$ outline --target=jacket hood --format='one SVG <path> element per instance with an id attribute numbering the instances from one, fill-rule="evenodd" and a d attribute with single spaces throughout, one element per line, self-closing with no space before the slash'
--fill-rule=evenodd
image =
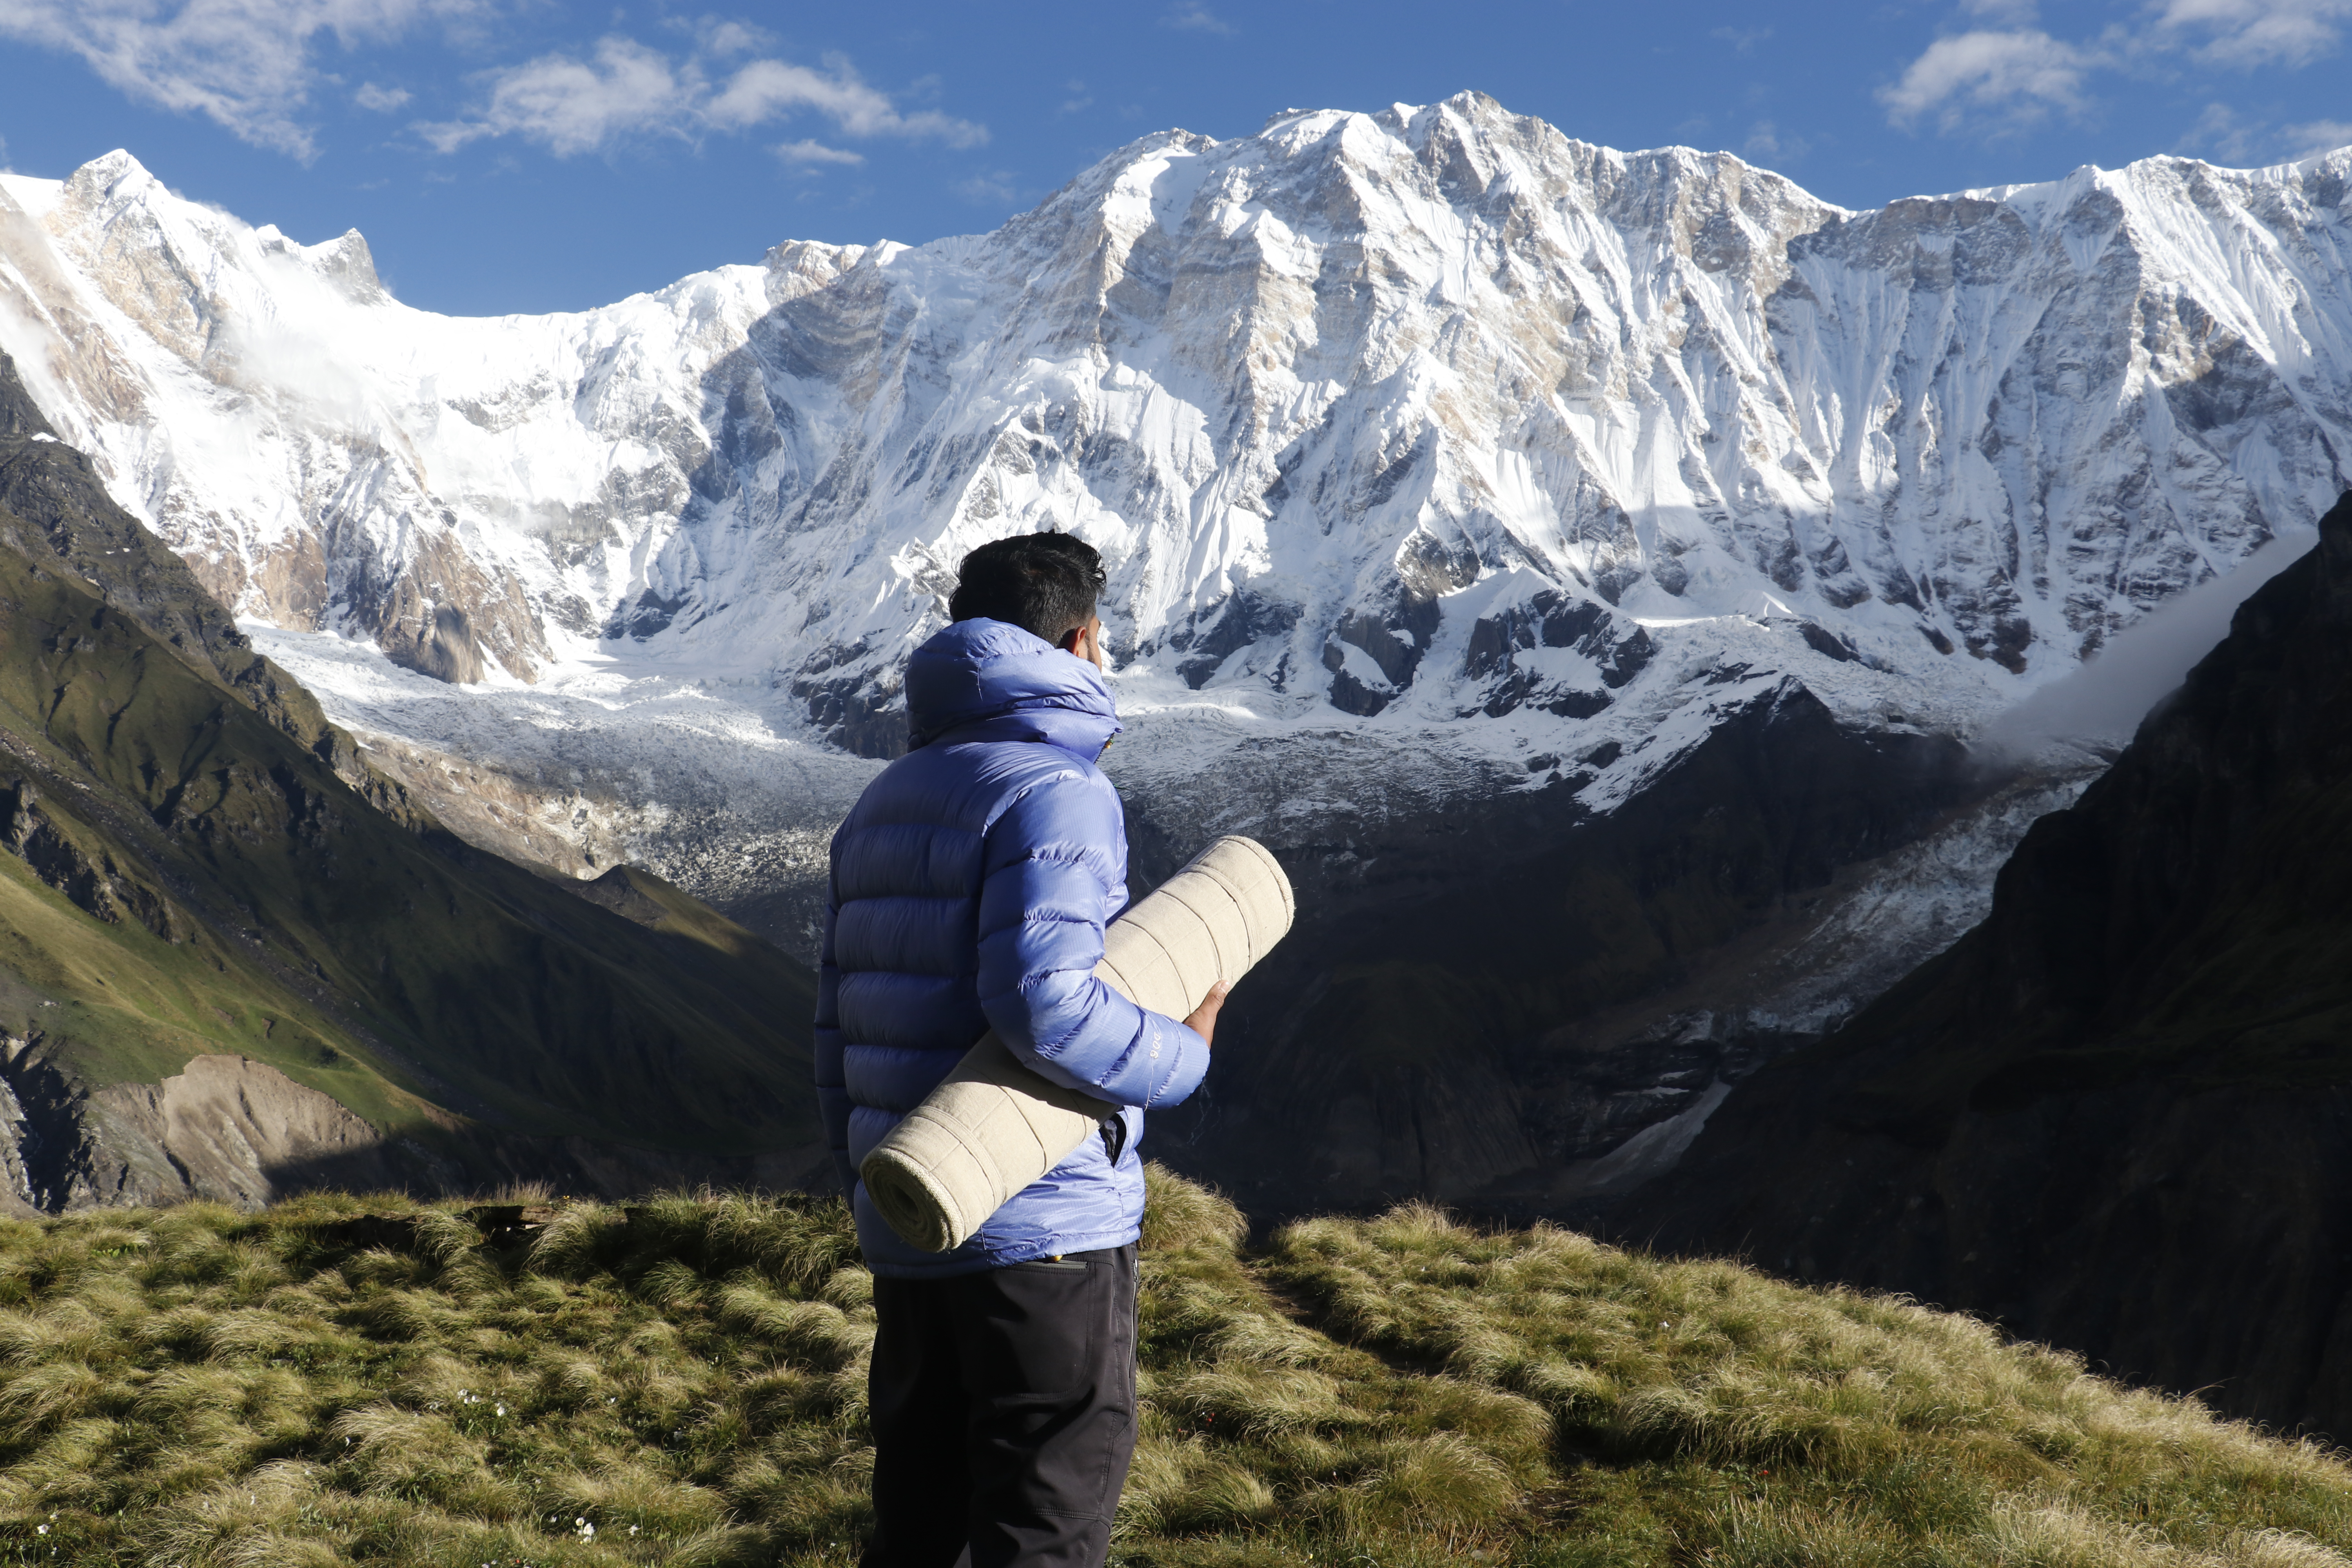
<path id="1" fill-rule="evenodd" d="M 929 638 L 910 658 L 906 674 L 910 751 L 940 741 L 1031 741 L 1050 742 L 1092 762 L 1120 730 L 1111 692 L 1097 668 L 1012 625 L 982 617 L 951 624 Z"/>

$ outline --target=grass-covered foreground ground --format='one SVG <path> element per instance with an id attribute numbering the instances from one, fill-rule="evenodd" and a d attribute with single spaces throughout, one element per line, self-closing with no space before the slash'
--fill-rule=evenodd
<path id="1" fill-rule="evenodd" d="M 1552 1229 L 1488 1235 L 1412 1207 L 1370 1221 L 1311 1220 L 1246 1250 L 1235 1212 L 1211 1194 L 1155 1172 L 1140 1307 L 1147 1412 L 1114 1553 L 1129 1563 L 1529 1564 L 2336 1564 L 2352 1546 L 2352 1471 L 2336 1456 L 2216 1420 L 2197 1405 L 2116 1388 L 2049 1351 L 2006 1346 L 1979 1323 L 1880 1299 L 1787 1287 L 1728 1263 L 1664 1264 Z M 866 1519 L 863 1384 L 870 1289 L 838 1204 L 719 1197 L 566 1207 L 531 1237 L 489 1243 L 457 1209 L 317 1195 L 250 1215 L 211 1205 L 99 1214 L 0 1228 L 0 1563 L 545 1564 L 848 1563 Z"/>

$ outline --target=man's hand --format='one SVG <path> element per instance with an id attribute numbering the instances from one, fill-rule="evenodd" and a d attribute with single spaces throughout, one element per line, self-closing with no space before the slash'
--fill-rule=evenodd
<path id="1" fill-rule="evenodd" d="M 1221 984 L 1213 987 L 1202 1003 L 1183 1022 L 1201 1035 L 1204 1043 L 1213 1047 L 1214 1028 L 1219 1011 L 1228 994 L 1228 987 Z"/>

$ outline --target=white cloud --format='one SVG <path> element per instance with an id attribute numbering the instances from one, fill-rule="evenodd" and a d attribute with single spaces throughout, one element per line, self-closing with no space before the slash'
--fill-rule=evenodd
<path id="1" fill-rule="evenodd" d="M 1757 45 L 1772 36 L 1773 28 L 1769 26 L 1738 30 L 1729 26 L 1721 26 L 1712 29 L 1710 37 L 1733 47 L 1737 53 L 1747 54 Z"/>
<path id="2" fill-rule="evenodd" d="M 2184 154 L 2210 157 L 2226 164 L 2247 167 L 2270 159 L 2294 163 L 2352 146 L 2352 121 L 2323 120 L 2273 129 L 2264 121 L 2248 121 L 2224 103 L 2211 102 L 2172 150 Z"/>
<path id="3" fill-rule="evenodd" d="M 176 112 L 203 114 L 247 142 L 279 150 L 307 161 L 317 154 L 313 132 L 300 112 L 320 76 L 310 57 L 323 34 L 346 47 L 392 39 L 435 22 L 457 23 L 490 14 L 489 0 L 0 0 L 0 35 L 77 56 L 104 82 L 135 100 Z"/>
<path id="4" fill-rule="evenodd" d="M 700 54 L 676 60 L 624 36 L 601 39 L 591 60 L 554 53 L 490 75 L 488 97 L 474 113 L 452 121 L 421 122 L 415 129 L 445 153 L 476 140 L 512 135 L 542 144 L 561 157 L 593 151 L 635 135 L 669 136 L 690 140 L 709 131 L 734 133 L 808 110 L 829 118 L 842 133 L 856 137 L 933 138 L 963 148 L 986 142 L 986 127 L 932 110 L 902 112 L 889 95 L 864 81 L 844 56 L 827 55 L 821 69 L 775 58 L 749 60 L 717 85 L 710 81 Z"/>
<path id="5" fill-rule="evenodd" d="M 776 40 L 767 30 L 741 21 L 720 21 L 706 18 L 694 25 L 700 51 L 707 56 L 723 58 L 751 53 L 772 45 Z"/>
<path id="6" fill-rule="evenodd" d="M 1771 165 L 1789 164 L 1801 161 L 1810 150 L 1811 143 L 1808 139 L 1782 132 L 1772 120 L 1761 120 L 1752 125 L 1741 149 L 1742 157 L 1751 163 Z"/>
<path id="7" fill-rule="evenodd" d="M 2035 30 L 1979 30 L 1937 39 L 1906 68 L 1899 81 L 1878 90 L 1877 96 L 1896 125 L 1910 125 L 1933 110 L 1942 130 L 1954 131 L 1969 121 L 1970 110 L 1998 110 L 2009 125 L 2039 118 L 2053 108 L 2072 111 L 2084 106 L 2083 79 L 2100 57 Z"/>
<path id="8" fill-rule="evenodd" d="M 624 133 L 677 131 L 701 83 L 681 79 L 667 58 L 626 37 L 601 39 L 592 61 L 550 54 L 495 75 L 488 101 L 474 118 L 443 122 L 419 122 L 415 128 L 436 149 L 446 153 L 478 139 L 518 133 L 562 156 L 591 151 Z"/>
<path id="9" fill-rule="evenodd" d="M 2352 121 L 2324 120 L 2316 121 L 2284 127 L 2284 132 L 2291 149 L 2288 158 L 2297 161 L 2324 154 L 2352 145 Z"/>
<path id="10" fill-rule="evenodd" d="M 953 188 L 957 195 L 974 204 L 1002 205 L 1011 203 L 1016 195 L 1015 175 L 1013 172 L 1001 170 L 981 173 L 956 184 Z"/>
<path id="11" fill-rule="evenodd" d="M 935 137 L 955 147 L 969 147 L 987 141 L 985 128 L 931 110 L 902 114 L 886 93 L 862 81 L 845 56 L 827 54 L 823 71 L 773 58 L 752 61 L 742 68 L 702 110 L 711 123 L 724 129 L 748 127 L 807 108 L 830 117 L 845 135 Z"/>
<path id="12" fill-rule="evenodd" d="M 1181 0 L 1160 17 L 1160 26 L 1181 30 L 1198 31 L 1221 36 L 1232 36 L 1235 30 L 1233 26 L 1212 13 L 1201 0 Z"/>
<path id="13" fill-rule="evenodd" d="M 2247 68 L 2264 65 L 2303 66 L 2333 52 L 2342 40 L 2341 25 L 2352 17 L 2352 0 L 2161 0 L 2156 26 L 2159 45 L 2187 45 L 2197 57 L 2213 63 Z"/>
<path id="14" fill-rule="evenodd" d="M 777 144 L 772 150 L 776 156 L 788 163 L 799 165 L 859 165 L 865 162 L 864 156 L 853 151 L 827 146 L 810 138 Z"/>
<path id="15" fill-rule="evenodd" d="M 405 89 L 387 89 L 371 81 L 362 83 L 353 95 L 353 101 L 362 109 L 381 112 L 387 112 L 398 109 L 411 100 L 413 95 Z"/>
<path id="16" fill-rule="evenodd" d="M 2090 106 L 2084 80 L 2095 70 L 2116 70 L 2164 79 L 2184 58 L 2204 65 L 2243 69 L 2305 67 L 2336 51 L 2352 19 L 2352 0 L 2145 0 L 2129 24 L 2110 24 L 2093 39 L 2069 42 L 2037 26 L 2035 0 L 1959 0 L 1959 15 L 1991 25 L 1937 39 L 1906 68 L 1899 81 L 1877 92 L 1892 123 L 1907 127 L 1933 110 L 1940 131 L 2007 129 L 2057 109 L 2078 114 Z M 2230 157 L 2252 157 L 2242 128 L 2201 121 L 2189 136 Z"/>
<path id="17" fill-rule="evenodd" d="M 2217 101 L 2209 103 L 2192 126 L 2173 147 L 2174 152 L 2189 155 L 2209 157 L 2227 164 L 2244 166 L 2256 161 L 2257 133 L 2262 127 L 2244 122 L 2230 106 Z"/>

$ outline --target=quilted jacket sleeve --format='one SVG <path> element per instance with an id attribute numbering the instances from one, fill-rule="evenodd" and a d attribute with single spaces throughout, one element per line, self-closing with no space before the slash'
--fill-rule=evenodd
<path id="1" fill-rule="evenodd" d="M 835 936 L 837 910 L 835 896 L 829 888 L 824 909 L 814 1033 L 814 1079 L 824 1134 L 844 1194 L 854 1193 L 857 1174 L 850 1163 L 848 1142 L 850 1105 L 845 1077 L 843 1043 L 838 1025 L 839 971 L 835 960 Z"/>
<path id="2" fill-rule="evenodd" d="M 1180 1021 L 1146 1010 L 1097 980 L 1092 972 L 1103 954 L 1105 924 L 1123 892 L 1124 830 L 1116 793 L 1099 775 L 1074 769 L 1033 785 L 1002 813 L 985 837 L 979 917 L 978 998 L 990 1024 L 1013 1051 L 1046 1078 L 1118 1105 L 1148 1108 L 1176 1103 L 1190 1094 L 1205 1074 L 1210 1049 L 1200 1036 Z"/>

